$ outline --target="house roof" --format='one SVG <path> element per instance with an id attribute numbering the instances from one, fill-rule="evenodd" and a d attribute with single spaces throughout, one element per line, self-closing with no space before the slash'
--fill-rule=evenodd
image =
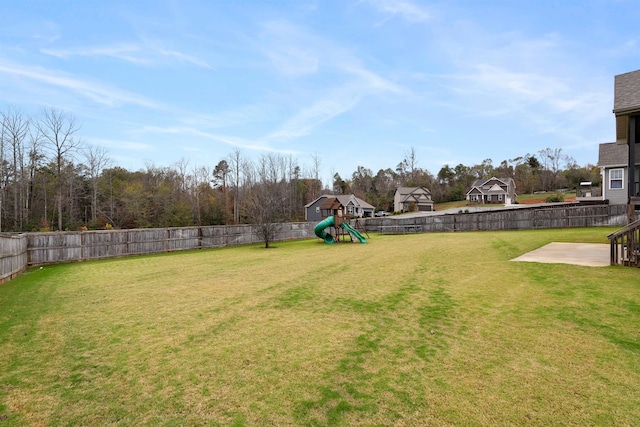
<path id="1" fill-rule="evenodd" d="M 640 111 L 640 70 L 630 72 L 614 76 L 614 107 L 613 111 L 616 115 L 630 113 Z"/>
<path id="2" fill-rule="evenodd" d="M 429 190 L 423 187 L 398 187 L 396 191 L 399 194 L 401 203 L 412 202 L 420 204 L 427 204 L 434 205 Z"/>
<path id="3" fill-rule="evenodd" d="M 332 204 L 335 200 L 343 206 L 348 206 L 350 203 L 355 206 L 358 206 L 365 209 L 375 209 L 374 207 L 361 199 L 358 198 L 353 195 L 322 195 L 317 198 L 304 207 L 307 208 L 313 205 L 321 199 L 326 198 L 327 200 L 319 207 L 322 209 L 328 209 L 332 208 Z M 336 208 L 340 206 L 336 206 Z"/>
<path id="4" fill-rule="evenodd" d="M 599 149 L 598 166 L 603 167 L 624 166 L 628 166 L 628 145 L 624 144 L 619 144 L 611 142 L 612 143 L 603 143 L 599 145 Z M 640 164 L 640 144 L 635 144 L 635 154 L 636 164 Z"/>
<path id="5" fill-rule="evenodd" d="M 396 191 L 401 195 L 416 194 L 426 194 L 430 195 L 431 194 L 429 190 L 423 187 L 398 187 Z"/>
<path id="6" fill-rule="evenodd" d="M 465 194 L 470 194 L 474 189 L 478 192 L 482 194 L 491 194 L 508 193 L 509 188 L 515 189 L 515 181 L 511 178 L 501 178 L 491 177 L 493 178 L 486 179 L 476 180 L 472 185 L 470 190 Z M 501 187 L 498 183 L 494 183 L 489 189 L 483 189 L 483 187 L 492 181 L 497 181 L 508 188 L 506 190 Z"/>

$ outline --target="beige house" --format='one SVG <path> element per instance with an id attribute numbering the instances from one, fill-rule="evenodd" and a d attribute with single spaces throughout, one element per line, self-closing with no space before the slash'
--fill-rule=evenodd
<path id="1" fill-rule="evenodd" d="M 394 212 L 433 211 L 433 206 L 434 204 L 432 200 L 430 191 L 423 187 L 397 187 L 394 197 Z"/>

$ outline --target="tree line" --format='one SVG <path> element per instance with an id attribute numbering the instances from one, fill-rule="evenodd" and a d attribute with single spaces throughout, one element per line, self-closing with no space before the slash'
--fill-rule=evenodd
<path id="1" fill-rule="evenodd" d="M 0 231 L 27 231 L 162 227 L 253 223 L 267 238 L 274 234 L 273 223 L 304 220 L 304 206 L 322 194 L 353 194 L 380 209 L 392 210 L 393 195 L 397 186 L 423 186 L 431 191 L 435 202 L 462 200 L 474 180 L 493 176 L 514 178 L 519 193 L 577 187 L 580 181 L 594 181 L 595 185 L 600 178 L 596 166 L 581 167 L 558 149 L 549 149 L 502 162 L 495 167 L 489 158 L 478 165 L 443 166 L 436 176 L 419 167 L 415 149 L 411 148 L 395 168 L 380 169 L 376 174 L 361 165 L 345 180 L 336 172 L 331 186 L 323 187 L 320 177 L 321 157 L 314 153 L 311 166 L 300 165 L 293 156 L 269 153 L 252 162 L 237 147 L 215 165 L 192 165 L 183 159 L 170 166 L 158 166 L 148 162 L 143 169 L 133 171 L 114 165 L 106 148 L 84 143 L 80 135 L 80 126 L 73 115 L 55 108 L 43 109 L 35 118 L 12 108 L 0 113 Z"/>

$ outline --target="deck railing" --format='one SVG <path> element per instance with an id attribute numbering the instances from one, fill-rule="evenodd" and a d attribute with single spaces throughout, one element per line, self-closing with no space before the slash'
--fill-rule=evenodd
<path id="1" fill-rule="evenodd" d="M 621 265 L 635 267 L 640 267 L 640 220 L 636 220 L 625 227 L 613 233 L 608 236 L 611 248 L 610 265 Z"/>

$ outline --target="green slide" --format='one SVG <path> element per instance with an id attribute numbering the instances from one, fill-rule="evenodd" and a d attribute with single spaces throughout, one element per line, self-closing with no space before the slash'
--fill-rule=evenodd
<path id="1" fill-rule="evenodd" d="M 352 235 L 358 239 L 360 243 L 365 244 L 366 244 L 366 239 L 355 229 L 345 222 L 344 222 L 339 226 L 346 230 Z"/>
<path id="2" fill-rule="evenodd" d="M 329 216 L 320 222 L 315 226 L 314 232 L 318 237 L 323 239 L 326 244 L 333 244 L 334 240 L 332 235 L 324 231 L 325 228 L 332 226 L 335 224 L 333 216 Z"/>

